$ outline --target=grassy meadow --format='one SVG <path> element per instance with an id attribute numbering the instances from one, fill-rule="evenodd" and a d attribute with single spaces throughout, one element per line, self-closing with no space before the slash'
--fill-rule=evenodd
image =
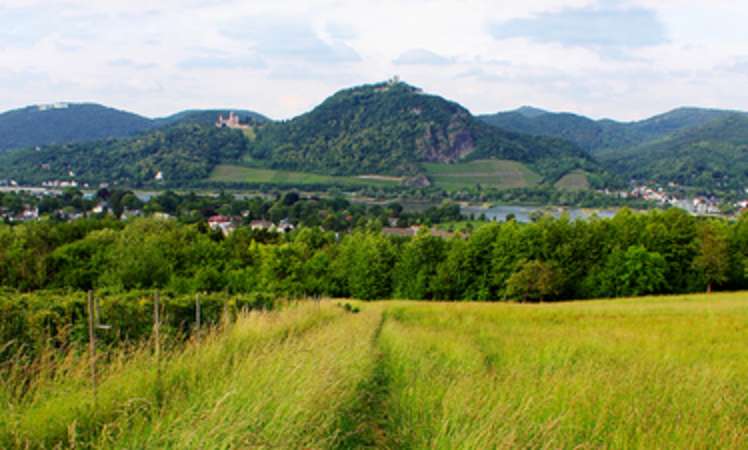
<path id="1" fill-rule="evenodd" d="M 532 187 L 541 182 L 541 177 L 523 164 L 515 161 L 501 160 L 478 160 L 470 162 L 453 164 L 423 164 L 429 177 L 433 180 L 434 184 L 447 190 L 456 190 L 473 187 L 477 184 L 486 187 L 502 189 Z"/>
<path id="2" fill-rule="evenodd" d="M 488 448 L 739 448 L 748 447 L 748 351 L 743 343 L 748 331 L 748 293 L 649 298 L 551 304 L 436 303 L 395 301 L 354 304 L 361 312 L 340 307 L 338 301 L 309 302 L 272 312 L 253 312 L 177 347 L 165 349 L 159 364 L 147 344 L 117 351 L 101 362 L 96 403 L 90 385 L 86 354 L 49 355 L 30 367 L 6 366 L 0 381 L 0 448 L 393 448 L 483 449 Z"/>

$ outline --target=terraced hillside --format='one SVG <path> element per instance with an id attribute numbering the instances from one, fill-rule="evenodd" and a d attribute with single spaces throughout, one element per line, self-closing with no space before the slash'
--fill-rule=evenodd
<path id="1" fill-rule="evenodd" d="M 447 165 L 443 164 L 424 164 L 427 173 L 434 184 L 448 190 L 454 190 L 473 187 L 479 184 L 484 187 L 497 188 L 501 189 L 530 187 L 539 183 L 542 177 L 522 163 L 505 160 L 478 160 L 465 163 L 460 163 Z"/>

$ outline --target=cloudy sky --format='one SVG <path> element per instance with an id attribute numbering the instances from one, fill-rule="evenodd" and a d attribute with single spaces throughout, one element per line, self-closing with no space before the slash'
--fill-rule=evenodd
<path id="1" fill-rule="evenodd" d="M 527 105 L 629 121 L 684 105 L 691 105 L 748 110 L 748 3 L 742 0 L 353 0 L 1 0 L 0 5 L 0 110 L 56 101 L 93 101 L 155 117 L 188 108 L 228 107 L 252 109 L 281 120 L 306 111 L 340 88 L 384 80 L 395 75 L 426 90 L 459 102 L 475 113 L 493 112 Z"/>

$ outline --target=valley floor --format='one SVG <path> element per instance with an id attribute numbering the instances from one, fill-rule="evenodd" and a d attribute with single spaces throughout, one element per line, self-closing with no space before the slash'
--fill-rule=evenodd
<path id="1" fill-rule="evenodd" d="M 222 331 L 209 332 L 180 349 L 169 350 L 158 365 L 150 351 L 135 349 L 102 365 L 97 397 L 94 405 L 85 356 L 72 356 L 51 374 L 42 370 L 33 382 L 20 386 L 12 371 L 0 380 L 0 447 L 189 448 L 465 448 L 745 448 L 748 444 L 748 350 L 744 344 L 748 331 L 748 293 L 535 305 L 395 302 L 355 303 L 352 311 L 336 302 L 306 303 L 277 312 L 250 313 Z"/>

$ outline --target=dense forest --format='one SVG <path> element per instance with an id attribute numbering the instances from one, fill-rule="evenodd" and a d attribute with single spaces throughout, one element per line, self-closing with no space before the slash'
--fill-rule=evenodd
<path id="1" fill-rule="evenodd" d="M 606 149 L 620 149 L 637 146 L 649 142 L 664 138 L 674 133 L 699 127 L 716 120 L 727 118 L 738 113 L 732 111 L 695 108 L 681 108 L 643 120 L 634 122 L 619 122 L 611 120 L 597 120 L 571 113 L 554 113 L 533 108 L 521 108 L 517 110 L 479 116 L 480 120 L 499 128 L 525 134 L 560 138 L 573 142 L 594 155 Z"/>
<path id="2" fill-rule="evenodd" d="M 538 171 L 553 181 L 574 168 L 594 169 L 596 165 L 584 151 L 567 141 L 509 133 L 486 125 L 476 119 L 462 106 L 439 97 L 425 94 L 417 88 L 401 82 L 393 82 L 358 87 L 338 92 L 310 112 L 286 122 L 273 123 L 258 132 L 257 142 L 251 147 L 251 155 L 258 160 L 267 160 L 271 167 L 289 169 L 314 171 L 340 175 L 375 173 L 409 175 L 421 173 L 418 162 L 435 162 L 448 163 L 466 159 L 497 158 L 537 164 Z"/>
<path id="3" fill-rule="evenodd" d="M 742 192 L 748 183 L 748 146 L 748 114 L 742 112 L 693 108 L 682 108 L 641 121 L 626 123 L 604 120 L 597 121 L 570 113 L 551 113 L 536 109 L 514 111 L 482 116 L 484 122 L 499 128 L 527 134 L 560 138 L 575 143 L 589 152 L 609 171 L 642 182 L 665 184 L 674 183 L 681 186 L 721 192 Z"/>
<path id="4" fill-rule="evenodd" d="M 125 290 L 136 289 L 166 289 L 174 292 L 225 291 L 236 293 L 264 293 L 278 297 L 302 297 L 325 296 L 367 299 L 394 298 L 460 300 L 553 300 L 704 291 L 708 288 L 746 288 L 748 281 L 745 270 L 748 253 L 748 218 L 742 217 L 736 222 L 696 218 L 676 209 L 663 212 L 633 213 L 625 209 L 613 219 L 574 220 L 545 217 L 527 225 L 513 222 L 485 224 L 471 232 L 449 239 L 431 236 L 426 226 L 414 239 L 382 235 L 380 222 L 372 221 L 344 234 L 303 226 L 286 235 L 242 227 L 226 237 L 199 224 L 189 225 L 173 221 L 141 219 L 126 222 L 90 219 L 58 224 L 42 222 L 0 227 L 0 286 L 25 291 L 48 288 Z"/>
<path id="5" fill-rule="evenodd" d="M 654 180 L 663 184 L 670 183 L 707 189 L 742 191 L 748 184 L 748 115 L 740 114 L 732 114 L 697 127 L 686 129 L 660 139 L 648 142 L 639 146 L 623 149 L 600 151 L 597 156 L 611 169 L 639 179 Z"/>
<path id="6" fill-rule="evenodd" d="M 132 138 L 44 147 L 38 150 L 13 150 L 0 154 L 0 178 L 10 178 L 39 183 L 46 180 L 75 178 L 94 183 L 100 182 L 117 183 L 134 186 L 145 183 L 158 184 L 160 172 L 164 180 L 183 181 L 207 178 L 214 166 L 222 161 L 239 159 L 247 150 L 247 142 L 241 132 L 187 123 L 157 130 Z"/>

